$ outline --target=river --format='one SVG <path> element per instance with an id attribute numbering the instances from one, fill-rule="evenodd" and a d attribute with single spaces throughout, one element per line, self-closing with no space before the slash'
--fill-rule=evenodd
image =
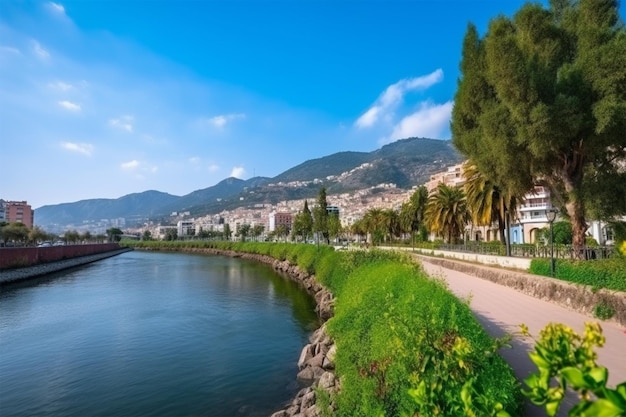
<path id="1" fill-rule="evenodd" d="M 295 395 L 299 388 L 296 382 L 298 356 L 310 333 L 318 324 L 314 309 L 314 300 L 294 283 L 280 276 L 269 266 L 251 261 L 218 256 L 133 251 L 81 267 L 23 283 L 0 287 L 0 415 L 5 416 L 268 416 Z"/>

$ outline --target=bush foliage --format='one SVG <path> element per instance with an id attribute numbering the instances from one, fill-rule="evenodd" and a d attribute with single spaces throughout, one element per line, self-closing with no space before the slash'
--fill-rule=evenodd
<path id="1" fill-rule="evenodd" d="M 602 288 L 611 290 L 622 291 L 626 291 L 626 258 L 616 258 L 606 259 L 591 261 L 577 261 L 557 259 L 555 270 L 556 278 L 570 282 L 591 286 L 596 289 Z M 539 275 L 550 276 L 550 259 L 539 258 L 531 260 L 530 272 Z"/>

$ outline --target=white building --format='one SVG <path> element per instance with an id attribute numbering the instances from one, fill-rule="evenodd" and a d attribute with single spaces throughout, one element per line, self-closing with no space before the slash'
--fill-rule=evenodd
<path id="1" fill-rule="evenodd" d="M 545 187 L 541 186 L 536 186 L 533 192 L 526 195 L 523 202 L 518 208 L 517 218 L 511 219 L 511 243 L 535 243 L 538 230 L 549 226 L 547 215 L 548 210 L 554 209 L 551 203 L 549 190 Z"/>
<path id="2" fill-rule="evenodd" d="M 182 220 L 177 222 L 177 233 L 179 237 L 186 236 L 194 236 L 195 234 L 195 226 L 194 221 L 190 220 Z"/>

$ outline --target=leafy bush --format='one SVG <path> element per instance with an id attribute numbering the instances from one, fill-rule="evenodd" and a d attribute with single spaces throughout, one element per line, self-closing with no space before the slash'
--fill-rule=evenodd
<path id="1" fill-rule="evenodd" d="M 610 305 L 605 302 L 600 302 L 595 306 L 594 311 L 594 316 L 599 319 L 603 320 L 607 320 L 613 317 L 615 313 L 615 309 Z"/>
<path id="2" fill-rule="evenodd" d="M 567 414 L 572 417 L 623 417 L 626 413 L 626 381 L 619 384 L 613 389 L 607 387 L 608 369 L 597 365 L 595 348 L 604 346 L 605 340 L 600 325 L 596 323 L 585 323 L 585 331 L 581 336 L 569 327 L 562 324 L 549 323 L 540 333 L 539 340 L 536 340 L 535 349 L 529 355 L 539 370 L 524 381 L 529 389 L 523 392 L 533 403 L 544 407 L 549 417 L 556 415 L 568 389 L 575 391 L 579 396 L 579 401 Z M 528 328 L 522 324 L 522 333 L 528 336 Z"/>
<path id="3" fill-rule="evenodd" d="M 622 258 L 614 258 L 591 261 L 573 261 L 560 259 L 556 260 L 556 278 L 570 282 L 587 285 L 597 288 L 602 288 L 619 291 L 626 291 L 626 259 Z M 550 259 L 545 259 L 532 259 L 529 271 L 534 274 L 548 276 L 550 276 Z"/>

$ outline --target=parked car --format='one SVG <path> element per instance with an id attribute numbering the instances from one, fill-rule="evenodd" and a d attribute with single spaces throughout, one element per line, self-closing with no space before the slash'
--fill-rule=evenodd
<path id="1" fill-rule="evenodd" d="M 40 247 L 48 247 L 52 246 L 52 243 L 48 241 L 45 241 L 41 243 L 37 246 Z"/>

